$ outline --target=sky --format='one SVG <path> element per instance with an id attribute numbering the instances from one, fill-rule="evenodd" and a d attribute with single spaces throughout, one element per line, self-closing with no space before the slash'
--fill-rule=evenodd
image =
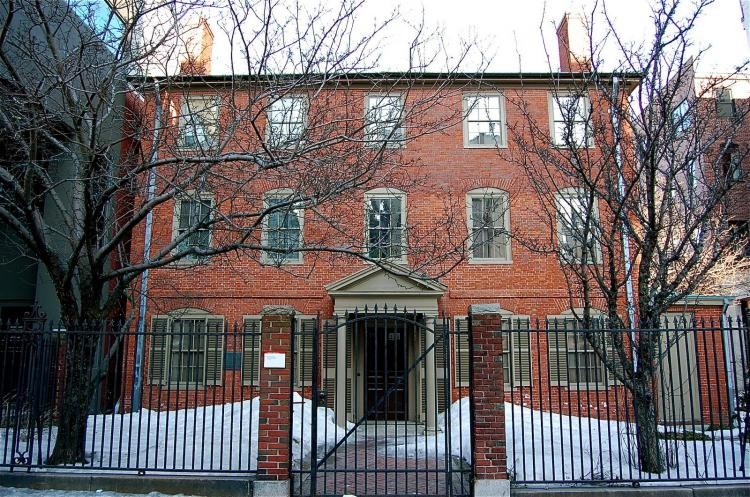
<path id="1" fill-rule="evenodd" d="M 489 70 L 499 72 L 518 71 L 519 67 L 526 71 L 547 71 L 558 67 L 556 26 L 566 11 L 573 12 L 578 11 L 591 12 L 596 0 L 429 0 L 419 1 L 380 0 L 365 6 L 365 18 L 397 7 L 404 18 L 414 21 L 420 19 L 423 11 L 428 25 L 443 28 L 445 36 L 454 46 L 461 37 L 468 38 L 476 36 L 492 59 Z M 701 70 L 729 71 L 747 59 L 750 54 L 741 21 L 740 0 L 716 0 L 698 21 L 693 32 L 696 45 L 710 50 L 705 57 Z M 607 9 L 623 37 L 636 41 L 645 37 L 651 26 L 649 0 L 607 0 Z M 404 53 L 408 37 L 403 29 L 394 29 L 390 34 L 390 46 L 383 46 L 397 55 Z M 545 53 L 543 39 L 545 40 L 549 57 Z"/>
<path id="2" fill-rule="evenodd" d="M 462 40 L 473 43 L 472 55 L 460 68 L 466 71 L 486 70 L 492 72 L 544 72 L 557 70 L 559 65 L 556 27 L 565 12 L 584 12 L 590 19 L 592 11 L 602 13 L 602 4 L 606 3 L 607 11 L 622 38 L 628 43 L 641 43 L 648 40 L 652 27 L 651 6 L 656 0 L 365 0 L 353 19 L 355 32 L 364 33 L 397 10 L 400 17 L 388 27 L 373 46 L 374 52 L 380 55 L 378 65 L 367 70 L 405 70 L 408 66 L 408 48 L 414 37 L 415 27 L 424 21 L 423 35 L 439 37 L 453 56 L 459 53 Z M 750 59 L 750 51 L 741 20 L 740 0 L 714 0 L 698 20 L 692 32 L 693 50 L 707 49 L 699 66 L 699 71 L 728 72 Z M 239 57 L 238 37 L 233 44 L 226 33 L 226 26 L 231 25 L 225 12 L 217 9 L 208 15 L 214 34 L 214 73 L 231 73 L 228 54 L 233 51 Z M 314 9 L 319 3 L 334 11 L 342 1 L 356 2 L 360 0 L 280 0 L 275 13 L 281 23 L 287 20 L 284 9 L 298 1 L 304 8 Z M 604 51 L 604 70 L 611 70 L 620 52 L 610 43 Z M 608 32 L 599 14 L 595 23 L 594 37 L 601 40 Z M 428 70 L 440 70 L 450 66 L 442 58 L 440 63 L 433 64 Z M 277 72 L 295 72 L 288 65 L 282 64 L 277 67 Z M 250 21 L 265 18 L 254 12 L 247 16 Z M 698 0 L 681 0 L 681 5 L 689 6 Z M 263 6 L 263 1 L 246 5 Z M 217 0 L 217 5 L 222 5 L 227 0 Z M 285 37 L 276 34 L 279 40 Z M 488 62 L 483 68 L 482 61 Z"/>

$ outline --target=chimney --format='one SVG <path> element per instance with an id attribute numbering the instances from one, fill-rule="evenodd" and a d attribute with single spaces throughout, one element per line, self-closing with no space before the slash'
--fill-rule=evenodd
<path id="1" fill-rule="evenodd" d="M 180 74 L 205 75 L 210 74 L 211 68 L 213 41 L 214 37 L 207 20 L 201 16 L 197 20 L 195 26 L 189 28 L 187 37 L 185 41 L 185 51 L 180 60 Z"/>
<path id="2" fill-rule="evenodd" d="M 560 72 L 587 72 L 591 70 L 591 62 L 589 52 L 589 37 L 585 17 L 580 14 L 575 14 L 565 13 L 557 29 L 558 44 L 559 48 Z"/>

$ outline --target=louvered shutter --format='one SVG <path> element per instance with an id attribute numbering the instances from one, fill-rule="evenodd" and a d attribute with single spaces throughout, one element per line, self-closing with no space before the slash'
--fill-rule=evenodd
<path id="1" fill-rule="evenodd" d="M 245 318 L 243 329 L 243 344 L 242 367 L 242 384 L 246 386 L 253 386 L 258 385 L 260 373 L 261 324 L 261 318 Z"/>
<path id="2" fill-rule="evenodd" d="M 509 318 L 503 318 L 501 321 L 501 331 L 500 335 L 501 339 L 502 353 L 503 383 L 506 388 L 511 388 L 513 385 L 514 368 L 512 351 L 513 347 L 513 335 L 511 332 L 511 322 Z"/>
<path id="3" fill-rule="evenodd" d="M 470 353 L 469 349 L 468 318 L 458 318 L 455 323 L 454 345 L 455 355 L 455 360 L 453 368 L 455 375 L 457 387 L 468 387 L 470 380 L 469 369 Z"/>
<path id="4" fill-rule="evenodd" d="M 530 345 L 531 340 L 530 335 L 530 320 L 526 317 L 513 317 L 511 321 L 511 327 L 513 331 L 513 355 L 514 377 L 514 385 L 529 386 L 532 380 Z"/>
<path id="5" fill-rule="evenodd" d="M 605 363 L 605 368 L 609 385 L 618 385 L 621 383 L 617 379 L 617 375 L 623 376 L 624 372 L 624 369 L 619 352 L 615 349 L 613 333 L 622 334 L 625 332 L 621 330 L 611 332 L 607 331 L 602 331 L 605 335 L 606 355 L 607 361 L 614 366 L 616 374 L 612 374 Z M 623 339 L 623 347 L 626 353 L 626 357 L 628 356 L 626 343 Z"/>
<path id="6" fill-rule="evenodd" d="M 161 384 L 165 383 L 165 366 L 167 349 L 167 338 L 168 318 L 164 317 L 152 317 L 149 368 L 149 382 L 152 384 Z"/>
<path id="7" fill-rule="evenodd" d="M 313 356 L 313 345 L 315 330 L 318 321 L 314 319 L 302 319 L 297 334 L 297 338 L 295 350 L 295 382 L 297 387 L 309 386 L 312 385 L 313 369 L 317 366 Z"/>
<path id="8" fill-rule="evenodd" d="M 426 370 L 425 366 L 426 362 L 426 357 L 425 353 L 426 347 L 426 330 L 418 326 L 418 347 L 417 356 L 422 358 L 419 362 L 419 388 L 420 390 L 419 403 L 420 421 L 426 421 L 426 408 L 427 404 L 426 385 Z"/>
<path id="9" fill-rule="evenodd" d="M 436 319 L 434 327 L 435 374 L 435 389 L 437 398 L 438 412 L 444 411 L 447 406 L 447 402 L 450 397 L 450 385 L 445 382 L 447 367 L 446 360 L 449 356 L 449 334 L 448 323 L 442 320 Z"/>
<path id="10" fill-rule="evenodd" d="M 358 412 L 353 403 L 353 395 L 352 391 L 353 383 L 353 364 L 352 360 L 353 338 L 353 325 L 347 321 L 346 328 L 345 359 L 346 369 L 345 385 L 346 397 L 345 404 L 350 416 L 350 421 L 355 421 L 355 418 Z"/>
<path id="11" fill-rule="evenodd" d="M 549 354 L 549 374 L 551 386 L 566 386 L 568 383 L 568 334 L 566 328 L 567 321 L 553 321 L 547 322 L 548 331 L 547 335 Z"/>
<path id="12" fill-rule="evenodd" d="M 323 367 L 322 372 L 323 376 L 322 381 L 322 386 L 326 393 L 325 402 L 326 408 L 335 409 L 337 370 L 336 371 L 337 363 L 338 335 L 337 322 L 334 318 L 324 322 L 322 337 L 322 349 Z M 339 372 L 339 374 L 344 374 L 344 372 Z"/>
<path id="13" fill-rule="evenodd" d="M 224 355 L 223 351 L 224 337 L 224 318 L 220 316 L 210 316 L 206 318 L 206 335 L 205 368 L 205 385 L 221 385 L 223 381 L 223 363 Z"/>

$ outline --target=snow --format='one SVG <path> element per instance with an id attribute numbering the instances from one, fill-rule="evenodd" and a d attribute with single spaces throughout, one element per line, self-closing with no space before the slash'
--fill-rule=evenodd
<path id="1" fill-rule="evenodd" d="M 635 455 L 634 425 L 622 422 L 563 415 L 505 403 L 508 465 L 511 478 L 520 481 L 621 479 L 662 480 L 725 478 L 742 477 L 738 471 L 740 452 L 738 430 L 704 431 L 709 440 L 661 440 L 668 464 L 662 475 L 640 473 Z M 144 409 L 135 413 L 91 416 L 89 420 L 86 447 L 90 468 L 147 468 L 151 471 L 191 470 L 208 473 L 215 470 L 243 472 L 257 469 L 259 398 L 241 402 L 172 411 L 155 411 Z M 470 443 L 471 431 L 469 398 L 462 398 L 451 405 L 447 416 L 440 414 L 437 433 L 404 437 L 384 449 L 393 456 L 404 457 L 444 456 L 446 451 L 445 434 L 450 431 L 450 454 L 471 463 Z M 293 399 L 292 453 L 295 469 L 307 464 L 312 447 L 312 402 L 295 393 Z M 325 454 L 345 437 L 352 424 L 342 427 L 336 425 L 333 410 L 317 406 L 317 442 L 319 455 Z M 5 464 L 9 464 L 12 455 L 13 429 L 0 427 L 0 452 L 5 454 Z M 56 428 L 46 429 L 33 442 L 34 452 L 41 446 L 43 454 L 54 446 Z M 29 449 L 26 432 L 22 430 L 18 442 L 22 452 Z"/>
<path id="2" fill-rule="evenodd" d="M 641 473 L 638 469 L 635 440 L 635 426 L 628 423 L 565 415 L 531 409 L 505 402 L 506 446 L 510 478 L 521 481 L 626 479 L 651 480 L 655 481 L 664 480 L 726 478 L 743 477 L 737 470 L 740 458 L 739 430 L 730 430 L 697 432 L 711 438 L 706 441 L 695 440 L 691 441 L 661 440 L 661 446 L 667 460 L 667 469 L 661 474 Z M 451 454 L 471 462 L 469 451 L 471 432 L 469 398 L 462 398 L 452 404 L 449 410 L 451 423 Z M 440 431 L 434 435 L 425 435 L 412 442 L 389 448 L 396 455 L 407 457 L 445 454 L 445 418 L 439 418 Z"/>
<path id="3" fill-rule="evenodd" d="M 146 468 L 150 470 L 165 471 L 186 469 L 209 472 L 213 470 L 234 471 L 252 471 L 257 469 L 259 397 L 241 402 L 206 406 L 196 408 L 165 411 L 142 410 L 134 413 L 93 415 L 88 418 L 86 449 L 88 468 L 114 468 L 133 469 Z M 293 400 L 293 422 L 292 451 L 295 467 L 311 453 L 311 440 L 312 402 L 295 392 Z M 346 431 L 335 424 L 333 410 L 318 406 L 318 443 L 319 447 L 332 446 L 345 435 Z M 21 430 L 17 442 L 21 452 L 27 455 L 31 449 L 34 463 L 38 462 L 37 454 L 40 447 L 43 455 L 54 447 L 57 427 L 47 428 L 29 444 L 27 430 Z M 0 454 L 5 454 L 4 464 L 10 464 L 13 454 L 13 429 L 0 427 Z"/>
<path id="4" fill-rule="evenodd" d="M 41 490 L 22 488 L 0 487 L 0 496 L 5 497 L 124 497 L 140 495 L 143 494 L 130 494 L 115 492 L 96 490 L 98 491 L 82 491 L 60 490 L 50 490 L 52 489 Z M 182 493 L 171 496 L 156 492 L 150 492 L 147 497 L 181 497 Z"/>

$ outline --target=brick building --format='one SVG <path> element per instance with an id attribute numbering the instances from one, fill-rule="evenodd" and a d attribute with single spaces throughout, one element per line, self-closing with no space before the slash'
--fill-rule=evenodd
<path id="1" fill-rule="evenodd" d="M 591 131 L 597 117 L 608 112 L 594 89 L 580 94 L 580 72 L 588 68 L 585 58 L 576 56 L 577 36 L 564 21 L 558 30 L 562 73 L 484 74 L 482 78 L 387 74 L 332 79 L 305 92 L 296 87 L 283 94 L 257 98 L 258 79 L 186 74 L 160 93 L 173 145 L 160 147 L 159 156 L 178 157 L 187 150 L 209 150 L 219 141 L 230 151 L 275 150 L 284 155 L 316 132 L 350 133 L 342 164 L 376 156 L 379 170 L 329 203 L 312 204 L 296 200 L 299 188 L 315 189 L 315 177 L 334 183 L 343 167 L 322 153 L 309 163 L 309 174 L 257 174 L 269 164 L 260 160 L 254 170 L 226 168 L 223 174 L 201 179 L 201 186 L 154 209 L 152 227 L 133 236 L 132 251 L 168 252 L 184 246 L 196 247 L 194 255 L 150 271 L 138 309 L 150 338 L 136 357 L 152 406 L 164 407 L 180 398 L 209 403 L 213 385 L 234 384 L 251 391 L 259 374 L 261 312 L 266 305 L 292 306 L 301 331 L 335 318 L 344 323 L 357 310 L 379 308 L 383 316 L 378 334 L 350 325 L 332 347 L 320 347 L 321 362 L 345 365 L 335 377 L 326 377 L 325 366 L 319 367 L 328 405 L 345 402 L 346 418 L 355 420 L 370 408 L 369 390 L 386 391 L 388 383 L 373 387 L 378 366 L 404 374 L 423 393 L 406 398 L 395 419 L 429 422 L 428 407 L 437 400 L 442 410 L 449 400 L 429 384 L 440 380 L 423 368 L 408 368 L 430 344 L 429 334 L 414 328 L 389 329 L 387 316 L 395 311 L 412 313 L 429 330 L 435 330 L 444 315 L 454 333 L 447 353 L 435 361 L 459 361 L 468 354 L 468 341 L 461 338 L 470 304 L 499 303 L 509 330 L 548 320 L 563 329 L 576 327 L 577 298 L 572 296 L 560 262 L 565 253 L 577 254 L 585 243 L 592 251 L 591 264 L 597 264 L 596 244 L 578 235 L 579 198 L 574 184 L 558 192 L 556 205 L 543 205 L 513 155 L 520 153 L 512 134 L 547 130 L 550 154 L 563 154 L 571 141 L 600 154 Z M 558 341 L 543 337 L 524 343 L 522 334 L 509 335 L 505 345 L 506 397 L 553 408 L 565 404 L 567 412 L 597 416 L 624 391 L 573 333 Z M 203 223 L 245 209 L 262 212 L 243 249 L 229 254 L 200 255 L 231 235 L 231 223 Z M 301 389 L 311 384 L 312 344 L 298 342 L 296 382 Z M 720 317 L 721 303 L 682 307 L 695 317 Z M 250 108 L 257 115 L 252 128 L 232 127 L 238 110 Z M 454 369 L 450 379 L 452 400 L 460 397 L 469 379 Z M 538 216 L 546 208 L 557 212 L 558 228 L 552 231 Z M 422 273 L 435 274 L 454 264 L 454 268 L 436 280 L 424 278 Z M 372 359 L 372 350 L 383 350 L 386 366 Z M 638 79 L 626 77 L 623 92 L 632 91 Z M 550 381 L 538 387 L 531 384 L 532 373 Z M 238 332 L 234 338 L 220 337 L 221 330 Z M 156 192 L 169 177 L 156 178 Z M 159 337 L 170 329 L 178 338 Z M 371 261 L 345 253 L 358 251 Z M 721 348 L 721 339 L 708 342 Z"/>

